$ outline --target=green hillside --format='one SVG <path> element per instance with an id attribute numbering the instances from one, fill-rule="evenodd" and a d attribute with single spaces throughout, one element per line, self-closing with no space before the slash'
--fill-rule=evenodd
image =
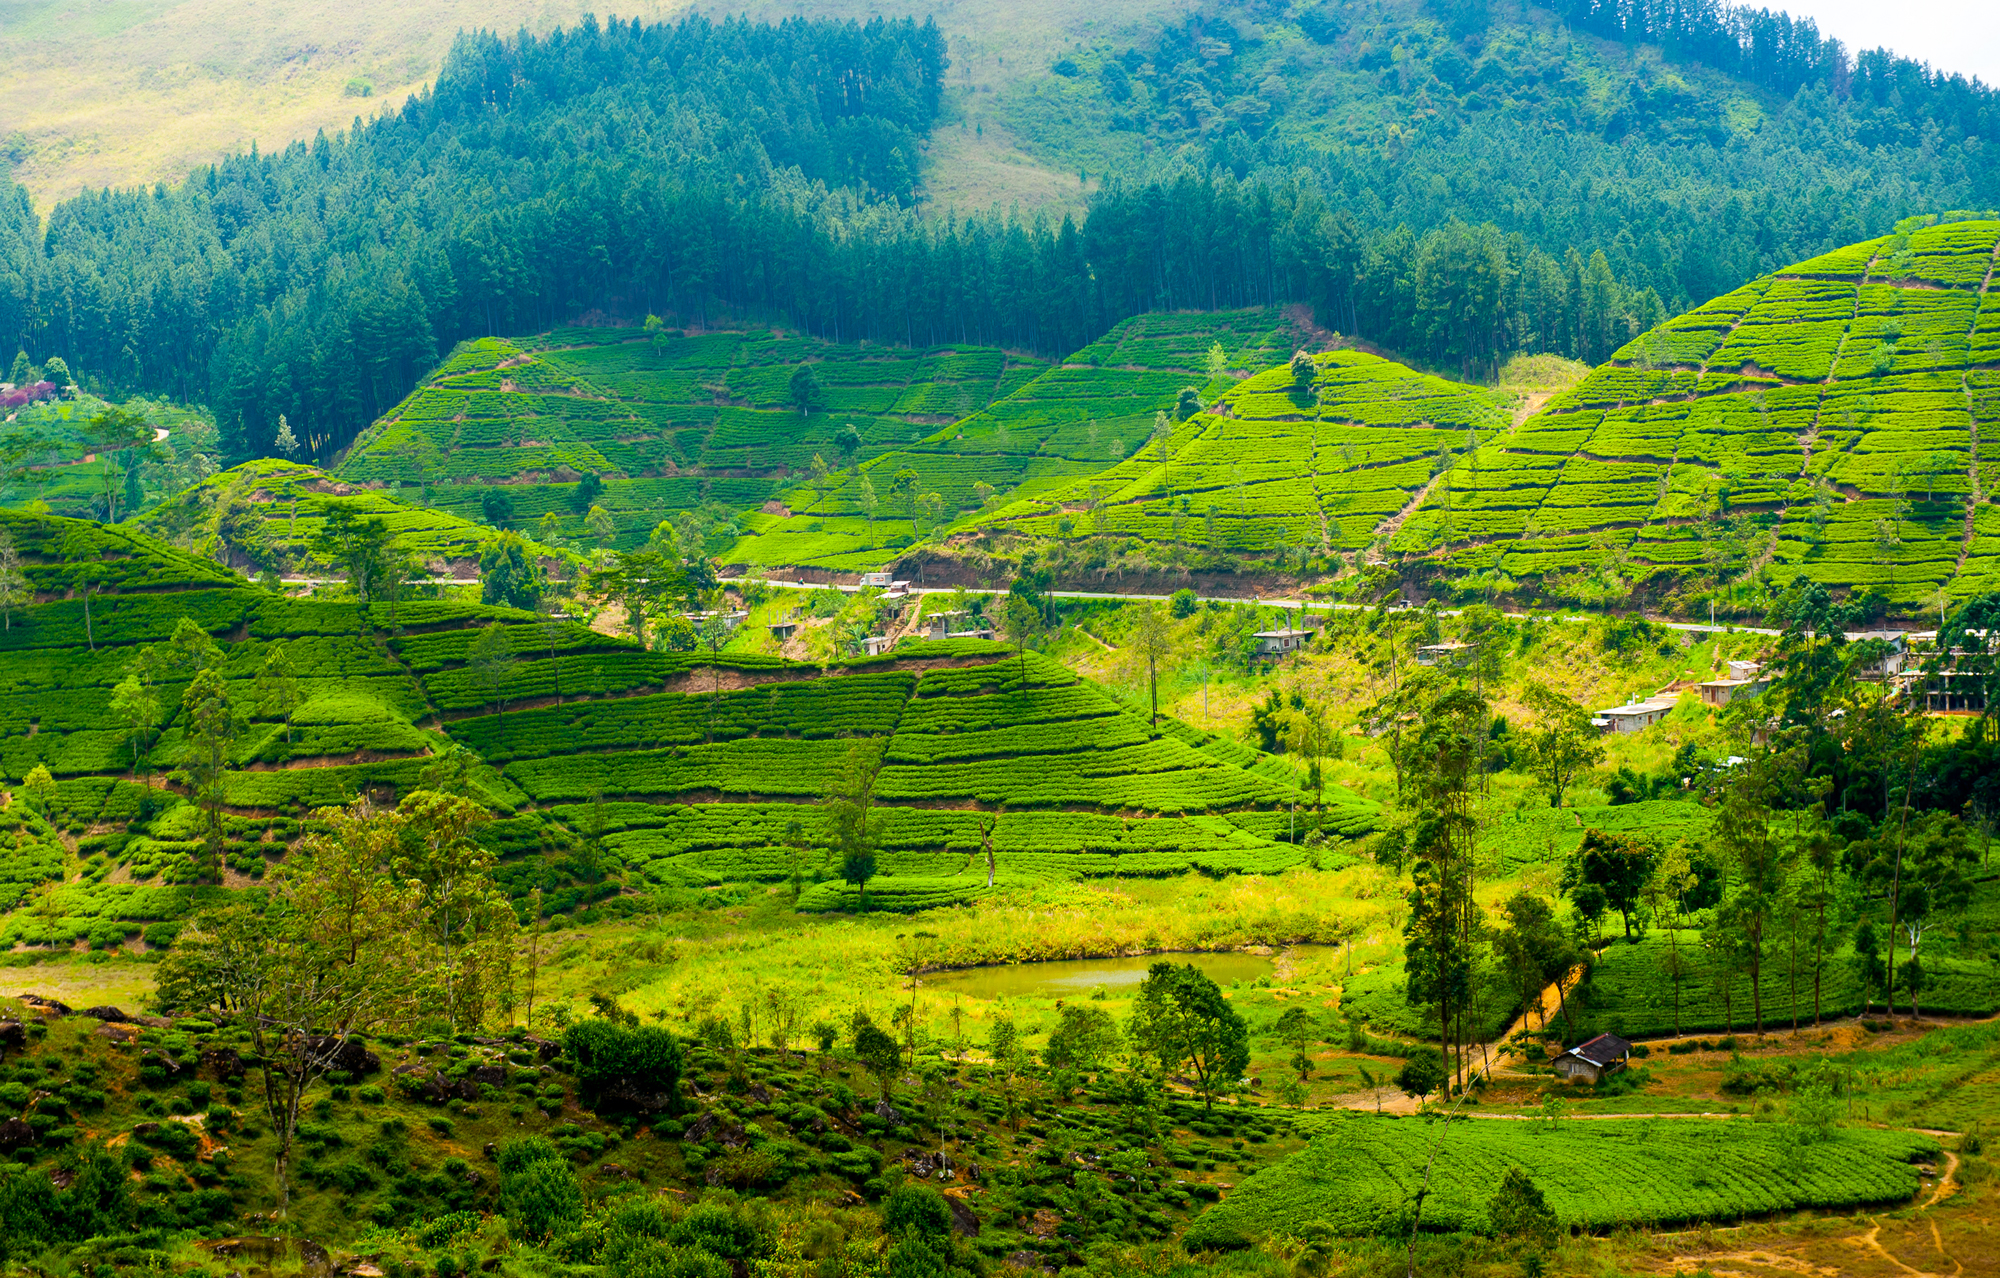
<path id="1" fill-rule="evenodd" d="M 1096 533 L 1137 538 L 1160 550 L 1195 546 L 1216 553 L 1283 557 L 1285 550 L 1337 554 L 1373 544 L 1384 521 L 1403 509 L 1470 440 L 1489 440 L 1508 426 L 1511 414 L 1502 396 L 1421 373 L 1376 356 L 1350 350 L 1317 356 L 1312 377 L 1301 386 L 1288 363 L 1202 387 L 1205 409 L 1180 421 L 1128 459 L 1079 483 L 1017 500 L 984 520 L 987 525 L 1046 537 Z"/>
<path id="2" fill-rule="evenodd" d="M 935 537 L 982 510 L 978 483 L 991 486 L 991 506 L 1063 487 L 1140 449 L 1185 385 L 1215 392 L 1289 352 L 1287 324 L 1275 309 L 1136 317 L 1058 366 L 994 348 L 958 347 L 927 350 L 827 342 L 759 330 L 649 335 L 634 329 L 570 328 L 526 339 L 464 342 L 413 394 L 364 433 L 333 469 L 333 478 L 407 505 L 486 523 L 487 489 L 502 486 L 515 524 L 554 546 L 632 548 L 662 520 L 695 516 L 706 531 L 709 551 L 732 563 L 854 569 L 879 567 L 925 537 Z M 1206 364 L 1213 346 L 1222 345 L 1229 371 L 1211 389 Z M 803 369 L 819 383 L 802 412 L 791 381 Z M 616 531 L 601 540 L 586 519 L 592 506 L 603 507 Z M 823 487 L 809 480 L 815 455 L 830 467 Z M 419 540 L 452 546 L 456 533 L 443 527 Z M 840 436 L 851 426 L 859 445 L 843 453 Z M 161 527 L 188 519 L 186 512 L 154 518 Z"/>
<path id="3" fill-rule="evenodd" d="M 200 483 L 215 470 L 219 443 L 212 416 L 200 407 L 140 398 L 116 403 L 85 392 L 73 398 L 48 401 L 19 408 L 0 427 L 0 506 L 18 509 L 40 501 L 53 513 L 76 518 L 125 518 L 154 501 Z M 108 414 L 144 424 L 107 445 L 96 428 Z"/>
<path id="4" fill-rule="evenodd" d="M 1123 321 L 1097 342 L 1044 369 L 974 413 L 957 412 L 947 425 L 906 446 L 870 459 L 821 493 L 809 487 L 792 487 L 782 497 L 787 513 L 749 515 L 744 522 L 750 534 L 728 553 L 733 562 L 842 568 L 879 566 L 921 535 L 938 539 L 1013 501 L 1042 501 L 1140 451 L 1152 436 L 1157 414 L 1172 411 L 1182 388 L 1192 385 L 1207 395 L 1234 384 L 1235 377 L 1288 355 L 1289 327 L 1274 309 L 1148 315 Z M 910 518 L 909 499 L 939 494 L 938 516 Z M 1220 345 L 1226 369 L 1211 384 L 1208 353 Z M 897 479 L 908 471 L 906 496 L 896 496 Z M 872 522 L 866 505 L 871 491 L 877 506 Z M 984 506 L 977 484 L 989 486 Z"/>
<path id="5" fill-rule="evenodd" d="M 984 347 L 917 350 L 779 336 L 767 330 L 667 334 L 656 340 L 634 329 L 565 329 L 520 342 L 489 338 L 463 344 L 415 392 L 360 437 L 334 472 L 348 482 L 419 488 L 437 508 L 478 519 L 485 485 L 507 484 L 517 522 L 531 526 L 552 513 L 554 536 L 590 544 L 598 539 L 584 525 L 589 506 L 601 505 L 617 524 L 608 544 L 622 548 L 638 544 L 662 518 L 706 507 L 722 526 L 716 549 L 729 545 L 728 520 L 740 511 L 758 510 L 819 454 L 834 468 L 844 463 L 835 435 L 849 425 L 861 439 L 852 461 L 878 460 L 1011 393 L 1046 367 L 1040 361 Z M 820 387 L 802 411 L 790 382 L 802 367 L 811 369 Z M 601 477 L 603 492 L 579 498 L 578 484 L 586 474 Z"/>
<path id="6" fill-rule="evenodd" d="M 315 546 L 331 511 L 345 511 L 365 520 L 381 520 L 393 537 L 397 550 L 410 560 L 415 575 L 457 575 L 473 581 L 482 547 L 494 536 L 494 528 L 433 505 L 423 505 L 415 492 L 407 503 L 383 490 L 349 484 L 315 466 L 266 458 L 235 467 L 146 510 L 132 526 L 163 540 L 226 562 L 251 577 L 268 571 L 283 576 L 341 576 L 343 570 L 316 556 Z M 554 559 L 561 551 L 529 541 L 529 551 Z"/>
<path id="7" fill-rule="evenodd" d="M 2000 523 L 1992 467 L 2000 448 L 2000 296 L 1992 290 L 2000 221 L 1923 224 L 1776 271 L 1644 334 L 1518 429 L 1466 458 L 1399 532 L 1390 549 L 1435 557 L 1455 572 L 1554 585 L 1565 575 L 1614 570 L 1614 593 L 1651 581 L 1752 581 L 1773 589 L 1799 578 L 1881 595 L 1904 612 L 1929 604 L 1938 590 L 1960 599 L 2000 583 Z"/>
<path id="8" fill-rule="evenodd" d="M 1299 788 L 1249 767 L 1255 753 L 1169 721 L 1159 729 L 1050 659 L 978 642 L 900 645 L 892 655 L 805 666 L 774 655 L 750 626 L 721 654 L 645 651 L 569 622 L 439 600 L 376 604 L 285 598 L 124 528 L 1 515 L 39 599 L 0 633 L 0 771 L 17 784 L 40 767 L 53 777 L 45 810 L 86 861 L 80 876 L 47 854 L 49 830 L 5 857 L 15 905 L 36 894 L 38 909 L 9 914 L 0 935 L 22 944 L 110 943 L 179 917 L 198 897 L 200 819 L 183 783 L 158 788 L 187 753 L 184 695 L 197 670 L 212 665 L 224 678 L 235 719 L 219 786 L 231 883 L 252 879 L 295 838 L 307 809 L 411 789 L 451 746 L 472 750 L 476 792 L 508 817 L 491 828 L 510 893 L 546 887 L 556 902 L 730 883 L 808 879 L 807 910 L 858 906 L 832 882 L 821 801 L 858 768 L 866 772 L 885 828 L 881 874 L 868 893 L 876 908 L 918 908 L 987 892 L 980 812 L 999 813 L 990 837 L 1001 888 L 1094 877 L 1279 871 L 1304 859 L 1300 848 L 1273 841 Z M 1353 835 L 1372 828 L 1374 806 L 1335 788 L 1329 827 Z M 291 714 L 273 696 L 266 664 L 280 652 L 292 667 Z M 498 626 L 499 658 L 473 659 L 487 626 Z M 154 708 L 151 717 L 129 709 L 128 677 Z M 570 849 L 581 861 L 546 860 L 548 848 Z"/>

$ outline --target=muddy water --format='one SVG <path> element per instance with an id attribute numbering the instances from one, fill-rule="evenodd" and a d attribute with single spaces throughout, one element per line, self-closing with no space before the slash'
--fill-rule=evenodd
<path id="1" fill-rule="evenodd" d="M 958 969 L 929 973 L 922 978 L 923 985 L 934 992 L 957 993 L 977 998 L 1058 997 L 1083 994 L 1101 985 L 1114 992 L 1136 988 L 1155 962 L 1191 963 L 1220 985 L 1273 975 L 1275 960 L 1270 956 L 1238 952 L 1215 952 L 1049 961 Z"/>

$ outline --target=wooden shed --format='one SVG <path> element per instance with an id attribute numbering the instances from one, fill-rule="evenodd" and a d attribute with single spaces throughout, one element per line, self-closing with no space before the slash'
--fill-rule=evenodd
<path id="1" fill-rule="evenodd" d="M 1554 1066 L 1557 1072 L 1566 1077 L 1595 1083 L 1626 1066 L 1632 1049 L 1631 1043 L 1613 1034 L 1603 1033 L 1569 1050 L 1556 1059 Z"/>

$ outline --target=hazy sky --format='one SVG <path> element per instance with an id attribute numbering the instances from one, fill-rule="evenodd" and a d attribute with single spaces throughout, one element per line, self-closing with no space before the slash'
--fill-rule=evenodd
<path id="1" fill-rule="evenodd" d="M 1824 35 L 1840 39 L 1850 52 L 1884 46 L 1903 56 L 1931 63 L 1934 68 L 1978 76 L 1987 86 L 2000 86 L 2000 4 L 1992 0 L 1797 0 L 1772 0 L 1767 7 L 1813 18 Z"/>

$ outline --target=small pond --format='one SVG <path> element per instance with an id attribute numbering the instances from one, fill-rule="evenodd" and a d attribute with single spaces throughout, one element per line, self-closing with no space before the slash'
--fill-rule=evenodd
<path id="1" fill-rule="evenodd" d="M 979 998 L 1032 997 L 1060 997 L 1086 993 L 1099 985 L 1114 991 L 1137 987 L 1155 962 L 1191 963 L 1220 985 L 1271 976 L 1275 965 L 1274 957 L 1242 952 L 1216 952 L 1208 953 L 1176 953 L 1121 957 L 1060 960 L 966 968 L 928 973 L 922 979 L 923 986 L 935 992 L 959 993 Z"/>

